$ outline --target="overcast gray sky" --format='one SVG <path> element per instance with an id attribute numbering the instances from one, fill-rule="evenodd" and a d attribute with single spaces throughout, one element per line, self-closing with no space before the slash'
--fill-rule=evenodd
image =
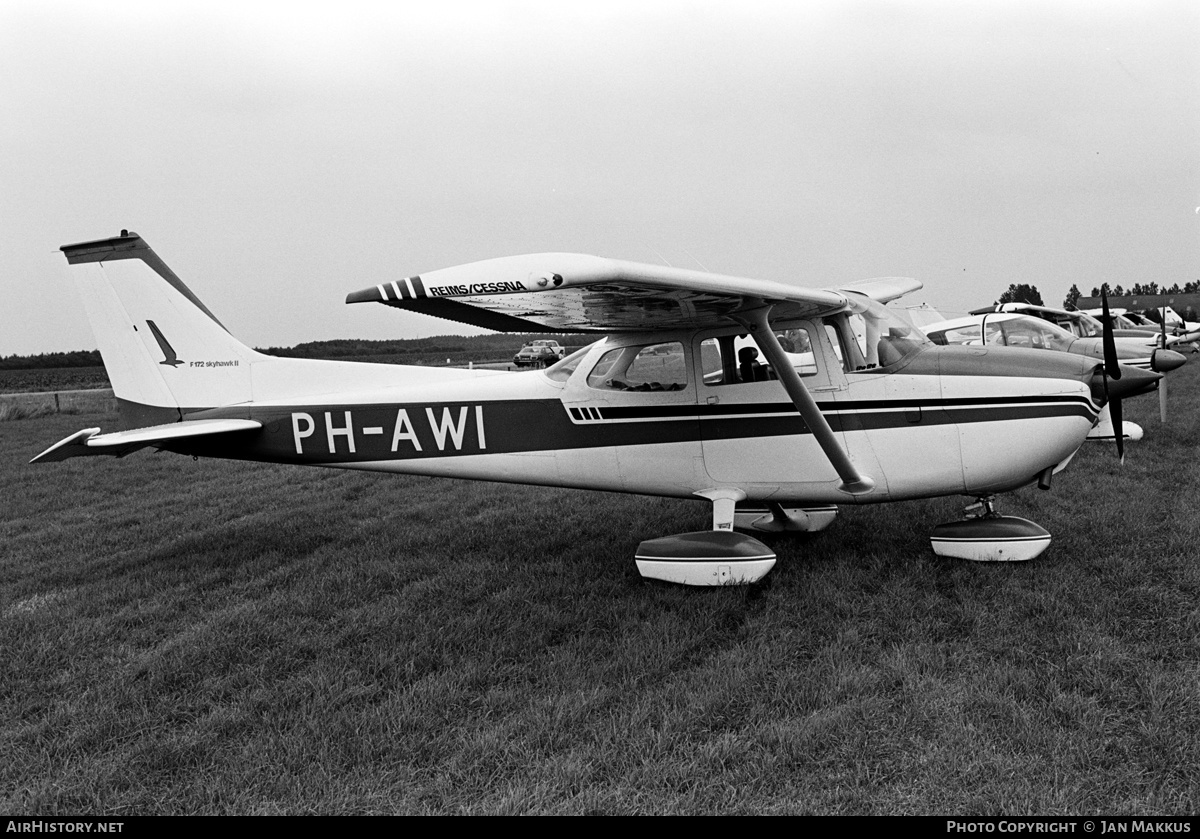
<path id="1" fill-rule="evenodd" d="M 495 256 L 542 251 L 575 251 L 820 287 L 872 276 L 913 275 L 926 284 L 914 298 L 953 313 L 992 302 L 1014 281 L 1035 284 L 1050 305 L 1060 304 L 1069 286 L 1200 280 L 1200 2 L 929 2 L 489 2 L 85 2 L 0 0 L 0 220 L 0 356 L 96 347 L 67 277 L 59 245 L 137 230 L 239 338 L 256 347 L 335 338 L 385 338 L 470 332 L 459 325 L 343 300 L 348 292 L 399 277 Z"/>

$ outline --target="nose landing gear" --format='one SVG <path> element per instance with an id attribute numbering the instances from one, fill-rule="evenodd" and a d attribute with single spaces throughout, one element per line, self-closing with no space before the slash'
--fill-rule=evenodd
<path id="1" fill-rule="evenodd" d="M 934 528 L 930 538 L 933 551 L 940 556 L 978 561 L 1023 561 L 1035 558 L 1049 546 L 1051 537 L 1047 530 L 1027 519 L 997 514 L 994 507 L 995 496 L 979 497 L 976 502 L 965 509 L 963 520 L 941 524 Z"/>

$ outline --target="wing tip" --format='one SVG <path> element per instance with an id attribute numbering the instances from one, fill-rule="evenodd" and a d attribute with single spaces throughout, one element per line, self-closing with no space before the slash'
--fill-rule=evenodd
<path id="1" fill-rule="evenodd" d="M 58 462 L 69 458 L 90 454 L 87 445 L 88 440 L 100 433 L 101 429 L 97 428 L 87 428 L 76 432 L 51 446 L 30 460 L 28 464 L 52 462 Z"/>

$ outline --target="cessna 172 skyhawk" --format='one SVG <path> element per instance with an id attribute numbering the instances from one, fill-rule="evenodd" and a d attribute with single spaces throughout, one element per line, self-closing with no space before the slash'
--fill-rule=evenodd
<path id="1" fill-rule="evenodd" d="M 544 370 L 516 373 L 280 358 L 260 354 L 237 341 L 139 236 L 123 230 L 120 236 L 62 247 L 80 289 L 119 403 L 124 431 L 81 430 L 33 458 L 39 463 L 86 455 L 124 455 L 144 446 L 193 455 L 707 499 L 712 505 L 712 530 L 644 541 L 635 555 L 642 575 L 691 584 L 755 582 L 775 564 L 772 550 L 734 525 L 758 531 L 817 530 L 829 522 L 832 506 L 961 494 L 979 499 L 977 517 L 936 527 L 931 541 L 938 554 L 976 559 L 1029 559 L 1048 546 L 1050 535 L 1031 521 L 995 514 L 992 495 L 1037 482 L 1045 487 L 1082 444 L 1105 401 L 1152 386 L 1157 374 L 1073 355 L 991 347 L 938 347 L 881 305 L 921 285 L 912 279 L 882 279 L 828 291 L 574 254 L 540 254 L 496 259 L 390 281 L 350 294 L 347 302 L 371 301 L 498 330 L 597 333 L 600 340 Z M 770 510 L 765 516 L 745 513 L 753 504 Z"/>

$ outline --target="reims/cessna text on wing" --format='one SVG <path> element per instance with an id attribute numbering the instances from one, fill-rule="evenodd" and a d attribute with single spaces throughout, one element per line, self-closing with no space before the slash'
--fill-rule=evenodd
<path id="1" fill-rule="evenodd" d="M 119 403 L 124 431 L 81 430 L 34 458 L 39 463 L 86 455 L 122 455 L 146 447 L 193 455 L 707 499 L 712 505 L 712 530 L 644 541 L 635 554 L 643 575 L 691 584 L 752 583 L 773 567 L 774 552 L 744 531 L 817 530 L 829 523 L 837 506 L 960 494 L 976 498 L 977 516 L 935 527 L 932 542 L 939 554 L 977 559 L 1028 559 L 1045 549 L 1050 535 L 1030 521 L 995 514 L 992 495 L 1038 482 L 1043 486 L 1068 462 L 1089 433 L 1104 402 L 1158 377 L 1153 372 L 1102 365 L 1096 358 L 1004 348 L 936 346 L 881 305 L 921 285 L 910 279 L 872 280 L 829 291 L 567 253 L 502 258 L 401 278 L 349 294 L 348 302 L 375 302 L 499 330 L 595 333 L 600 340 L 544 370 L 516 373 L 291 359 L 260 355 L 235 339 L 138 235 L 124 231 L 120 236 L 62 247 L 80 289 Z"/>

